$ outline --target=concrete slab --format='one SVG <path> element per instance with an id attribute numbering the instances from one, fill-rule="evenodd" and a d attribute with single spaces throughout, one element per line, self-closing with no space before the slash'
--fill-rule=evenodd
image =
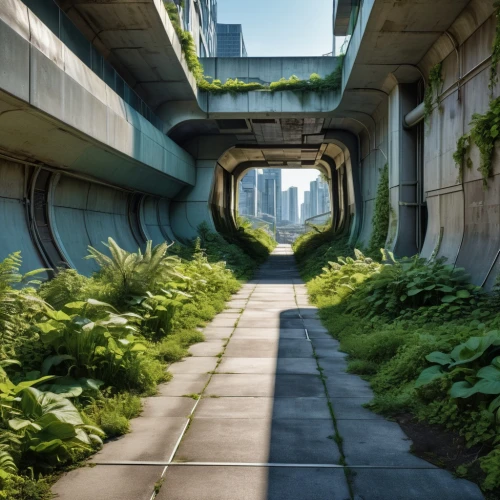
<path id="1" fill-rule="evenodd" d="M 93 463 L 110 463 L 124 461 L 168 461 L 172 454 L 175 446 L 184 429 L 188 419 L 180 417 L 166 417 L 148 418 L 140 417 L 131 421 L 131 433 L 127 434 L 105 444 L 104 448 L 89 460 Z"/>
<path id="2" fill-rule="evenodd" d="M 330 397 L 373 397 L 373 393 L 369 385 L 369 383 L 354 375 L 338 373 L 329 373 L 325 370 L 324 374 L 326 377 L 326 384 Z"/>
<path id="3" fill-rule="evenodd" d="M 247 300 L 235 299 L 232 300 L 226 303 L 226 306 L 229 308 L 242 309 L 246 306 L 247 302 Z"/>
<path id="4" fill-rule="evenodd" d="M 183 417 L 187 418 L 191 413 L 196 403 L 196 401 L 191 398 L 183 397 L 175 397 L 156 396 L 144 399 L 143 413 L 142 411 L 140 418 L 149 418 L 172 417 Z"/>
<path id="5" fill-rule="evenodd" d="M 208 467 L 172 466 L 167 470 L 166 479 L 156 500 L 196 500 L 200 498 L 199 494 L 203 491 L 203 500 L 348 500 L 350 496 L 343 470 L 327 469 L 268 468 L 228 467 Z M 310 496 L 314 491 L 314 497 Z"/>
<path id="6" fill-rule="evenodd" d="M 241 314 L 241 312 L 237 311 L 238 312 L 233 312 L 223 311 L 217 315 L 217 318 L 231 319 L 235 319 L 235 320 L 239 318 Z"/>
<path id="7" fill-rule="evenodd" d="M 304 321 L 301 319 L 293 319 L 284 317 L 280 317 L 280 327 L 283 328 L 288 328 L 297 329 L 304 328 Z"/>
<path id="8" fill-rule="evenodd" d="M 313 358 L 313 352 L 311 343 L 305 339 L 280 339 L 279 343 L 278 356 L 279 359 L 288 358 Z"/>
<path id="9" fill-rule="evenodd" d="M 174 378 L 169 382 L 165 384 L 161 384 L 159 387 L 159 396 L 183 396 L 193 394 L 199 394 L 207 384 L 210 378 L 210 374 L 189 374 L 179 373 L 174 375 Z"/>
<path id="10" fill-rule="evenodd" d="M 150 500 L 156 482 L 160 480 L 164 467 L 160 466 L 143 467 L 139 466 L 106 466 L 100 465 L 92 468 L 87 467 L 76 469 L 62 476 L 52 488 L 52 492 L 56 495 L 58 500 L 89 500 L 93 499 L 120 500 L 130 499 L 139 500 Z"/>
<path id="11" fill-rule="evenodd" d="M 169 366 L 168 369 L 172 374 L 190 373 L 191 374 L 202 374 L 207 373 L 214 370 L 217 363 L 219 361 L 218 358 L 212 357 L 191 357 L 175 363 Z"/>
<path id="12" fill-rule="evenodd" d="M 370 402 L 372 398 L 368 397 L 342 398 L 337 398 L 330 398 L 333 408 L 336 420 L 385 420 L 382 416 L 375 413 L 366 408 L 363 407 L 363 404 Z"/>
<path id="13" fill-rule="evenodd" d="M 222 340 L 209 340 L 202 343 L 196 344 L 190 347 L 189 350 L 190 354 L 195 357 L 212 357 L 216 356 L 223 351 L 224 347 L 226 341 Z"/>
<path id="14" fill-rule="evenodd" d="M 205 418 L 218 419 L 235 419 L 239 418 L 250 419 L 271 419 L 273 414 L 273 398 L 259 397 L 225 397 L 223 398 L 205 398 L 200 401 L 197 407 L 195 415 L 195 419 Z"/>
<path id="15" fill-rule="evenodd" d="M 302 339 L 305 338 L 305 332 L 302 328 L 294 329 L 280 329 L 279 327 L 269 328 L 262 328 L 242 327 L 238 326 L 235 330 L 232 339 L 250 338 L 254 339 L 261 338 L 267 338 L 271 339 L 280 338 L 298 338 Z"/>
<path id="16" fill-rule="evenodd" d="M 332 337 L 326 329 L 308 329 L 308 335 L 310 339 L 322 339 L 326 340 L 333 339 Z"/>
<path id="17" fill-rule="evenodd" d="M 269 454 L 271 425 L 269 419 L 226 419 L 194 418 L 175 455 L 174 460 L 182 462 L 246 462 L 250 463 L 261 462 L 268 462 Z"/>
<path id="18" fill-rule="evenodd" d="M 373 500 L 458 500 L 483 500 L 484 498 L 477 485 L 468 481 L 455 478 L 448 472 L 440 469 L 430 470 L 401 469 L 397 470 L 370 470 L 356 469 L 352 478 L 355 500 L 362 500 L 366 499 Z"/>
<path id="19" fill-rule="evenodd" d="M 323 385 L 318 375 L 297 375 L 277 374 L 275 380 L 275 397 L 324 397 L 325 394 Z"/>
<path id="20" fill-rule="evenodd" d="M 319 329 L 324 328 L 323 324 L 322 323 L 319 319 L 304 319 L 304 324 L 305 328 L 310 329 Z"/>
<path id="21" fill-rule="evenodd" d="M 338 340 L 334 339 L 330 334 L 327 338 L 323 337 L 313 338 L 312 342 L 315 347 L 315 348 L 319 348 L 332 347 L 338 350 L 340 344 Z M 315 329 L 311 329 L 311 333 L 312 332 L 322 331 L 321 330 Z M 309 334 L 309 330 L 308 328 L 308 332 Z"/>
<path id="22" fill-rule="evenodd" d="M 313 423 L 305 419 L 277 419 L 273 420 L 271 428 L 269 462 L 274 463 L 317 464 L 338 464 L 340 460 L 340 453 L 337 446 L 332 437 L 335 432 L 331 416 L 326 419 L 316 419 Z"/>
<path id="23" fill-rule="evenodd" d="M 234 327 L 237 321 L 237 319 L 231 318 L 227 318 L 216 316 L 207 326 L 211 328 L 218 327 Z"/>
<path id="24" fill-rule="evenodd" d="M 320 365 L 323 370 L 323 374 L 328 378 L 334 377 L 339 374 L 345 374 L 347 369 L 348 364 L 345 358 L 340 356 L 332 356 L 330 352 L 320 349 L 315 351 Z"/>
<path id="25" fill-rule="evenodd" d="M 284 310 L 292 309 L 296 309 L 297 307 L 296 301 L 291 299 L 289 300 L 279 300 L 275 299 L 271 302 L 268 300 L 261 300 L 251 299 L 248 303 L 245 308 L 246 310 L 257 309 L 268 309 L 272 302 L 273 307 L 280 308 Z"/>
<path id="26" fill-rule="evenodd" d="M 244 339 L 232 338 L 225 350 L 224 357 L 248 357 L 246 358 L 255 357 L 262 358 L 267 357 L 272 358 L 276 358 L 278 352 L 278 348 L 281 341 L 278 339 L 270 340 L 272 339 Z"/>
<path id="27" fill-rule="evenodd" d="M 276 319 L 300 319 L 299 310 L 297 309 L 285 309 L 285 310 L 277 308 L 278 309 L 261 308 L 263 309 L 249 309 L 242 313 L 241 319 L 269 319 L 267 318 Z"/>
<path id="28" fill-rule="evenodd" d="M 239 397 L 243 396 L 252 397 L 272 397 L 274 393 L 275 375 L 271 374 L 260 374 L 256 375 L 240 374 L 214 374 L 207 388 L 205 394 L 208 396 L 226 396 Z"/>
<path id="29" fill-rule="evenodd" d="M 281 323 L 279 317 L 271 318 L 247 318 L 249 317 L 244 318 L 242 317 L 238 323 L 237 327 L 252 328 L 269 328 L 267 327 L 279 328 Z"/>
<path id="30" fill-rule="evenodd" d="M 411 440 L 406 436 L 397 423 L 384 420 L 375 419 L 373 420 L 337 420 L 337 429 L 343 438 L 343 448 L 346 459 L 347 465 L 372 465 L 401 467 L 405 466 L 412 467 L 433 466 L 410 453 Z"/>
<path id="31" fill-rule="evenodd" d="M 331 420 L 331 417 L 326 398 L 314 398 L 310 397 L 296 398 L 289 397 L 291 398 L 275 398 L 272 413 L 273 419 L 283 420 L 284 419 L 295 419 L 314 420 L 318 419 Z M 309 422 L 313 427 L 316 423 Z"/>
<path id="32" fill-rule="evenodd" d="M 267 358 L 224 358 L 217 369 L 217 373 L 254 374 L 272 374 L 276 373 L 285 374 L 301 374 L 318 375 L 317 364 L 313 358 L 285 358 L 281 359 Z"/>

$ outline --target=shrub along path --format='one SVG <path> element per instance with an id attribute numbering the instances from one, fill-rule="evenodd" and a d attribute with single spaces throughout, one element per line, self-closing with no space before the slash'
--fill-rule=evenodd
<path id="1" fill-rule="evenodd" d="M 243 287 L 204 331 L 207 341 L 191 347 L 192 357 L 169 367 L 175 379 L 161 387 L 158 397 L 148 398 L 142 416 L 132 422 L 132 433 L 106 445 L 92 460 L 95 467 L 78 469 L 65 475 L 53 488 L 61 500 L 149 500 L 156 495 L 157 500 L 386 500 L 435 499 L 472 500 L 484 498 L 475 484 L 457 478 L 410 454 L 411 443 L 396 422 L 390 422 L 361 407 L 373 397 L 368 384 L 355 375 L 346 374 L 345 356 L 318 320 L 316 309 L 308 305 L 306 288 L 299 277 L 290 246 L 280 245 L 261 268 L 255 279 Z"/>

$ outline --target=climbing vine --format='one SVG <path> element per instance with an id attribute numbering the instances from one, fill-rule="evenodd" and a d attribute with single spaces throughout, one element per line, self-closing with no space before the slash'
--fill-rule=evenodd
<path id="1" fill-rule="evenodd" d="M 491 92 L 498 81 L 498 66 L 500 62 L 500 0 L 494 1 L 494 6 L 496 10 L 496 31 L 493 43 L 490 76 L 489 88 Z"/>
<path id="2" fill-rule="evenodd" d="M 439 103 L 439 91 L 441 86 L 443 82 L 442 73 L 442 63 L 439 63 L 431 68 L 429 76 L 429 81 L 425 91 L 424 100 L 424 115 L 426 123 L 429 123 L 429 119 L 432 113 L 433 108 L 435 103 Z"/>
<path id="3" fill-rule="evenodd" d="M 484 114 L 475 113 L 472 118 L 470 135 L 465 135 L 459 138 L 457 145 L 457 149 L 453 157 L 459 168 L 459 177 L 462 178 L 464 161 L 468 155 L 470 146 L 474 144 L 478 147 L 480 154 L 480 165 L 478 170 L 482 175 L 484 187 L 487 187 L 488 179 L 493 173 L 493 155 L 496 143 L 500 137 L 500 97 L 490 101 L 489 110 Z M 467 160 L 467 166 L 472 168 L 472 162 L 469 157 Z"/>
<path id="4" fill-rule="evenodd" d="M 391 209 L 390 204 L 389 177 L 389 168 L 387 162 L 383 168 L 382 168 L 376 196 L 374 214 L 372 220 L 373 231 L 371 237 L 367 253 L 371 255 L 379 255 L 379 249 L 384 248 L 388 234 Z"/>
<path id="5" fill-rule="evenodd" d="M 469 169 L 472 168 L 472 161 L 469 155 L 471 143 L 471 138 L 470 134 L 466 134 L 459 138 L 457 145 L 457 149 L 453 155 L 453 158 L 458 168 L 459 172 L 457 182 L 462 183 L 463 182 L 464 164 L 466 164 Z"/>
<path id="6" fill-rule="evenodd" d="M 164 4 L 168 15 L 180 42 L 182 51 L 185 57 L 188 68 L 194 76 L 197 82 L 198 82 L 204 79 L 204 69 L 198 58 L 194 40 L 190 32 L 183 30 L 178 9 L 176 4 L 164 1 Z"/>
<path id="7" fill-rule="evenodd" d="M 316 74 L 312 74 L 309 79 L 303 80 L 294 75 L 287 79 L 283 78 L 268 85 L 257 82 L 246 82 L 236 79 L 228 79 L 225 83 L 217 79 L 212 79 L 204 74 L 204 69 L 198 58 L 194 40 L 190 32 L 183 30 L 177 6 L 173 3 L 165 0 L 164 3 L 167 13 L 181 44 L 182 51 L 186 59 L 188 68 L 194 76 L 200 90 L 213 94 L 238 94 L 257 90 L 274 92 L 289 91 L 324 92 L 340 90 L 342 83 L 342 77 L 343 55 L 339 59 L 339 64 L 333 72 L 323 78 Z"/>

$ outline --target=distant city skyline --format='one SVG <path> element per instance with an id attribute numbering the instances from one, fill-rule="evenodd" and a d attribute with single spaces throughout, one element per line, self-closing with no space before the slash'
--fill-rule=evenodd
<path id="1" fill-rule="evenodd" d="M 263 169 L 252 169 L 240 180 L 238 210 L 239 214 L 268 219 L 278 224 L 285 223 L 298 224 L 311 217 L 325 213 L 330 210 L 330 198 L 327 184 L 321 180 L 320 173 L 317 169 L 288 169 L 267 168 Z"/>

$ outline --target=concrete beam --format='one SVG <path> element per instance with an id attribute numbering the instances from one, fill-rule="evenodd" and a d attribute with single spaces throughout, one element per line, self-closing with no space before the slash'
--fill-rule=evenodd
<path id="1" fill-rule="evenodd" d="M 18 0 L 8 0 L 0 10 L 0 66 L 10 70 L 0 73 L 0 148 L 27 159 L 40 161 L 57 168 L 69 168 L 73 171 L 133 189 L 164 196 L 174 196 L 184 185 L 195 184 L 194 159 L 127 104 L 70 51 Z"/>

